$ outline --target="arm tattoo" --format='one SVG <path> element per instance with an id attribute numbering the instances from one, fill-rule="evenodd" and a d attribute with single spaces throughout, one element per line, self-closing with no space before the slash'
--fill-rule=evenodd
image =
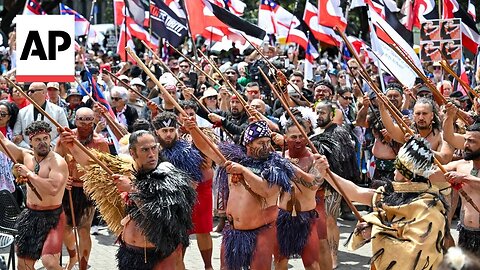
<path id="1" fill-rule="evenodd" d="M 295 177 L 293 180 L 293 181 L 302 185 L 308 188 L 312 188 L 313 187 L 322 185 L 324 181 L 324 178 L 320 176 L 320 174 L 317 169 L 313 166 L 312 166 L 308 173 L 311 174 L 313 174 L 315 177 L 313 181 L 311 182 L 309 182 L 300 177 Z"/>

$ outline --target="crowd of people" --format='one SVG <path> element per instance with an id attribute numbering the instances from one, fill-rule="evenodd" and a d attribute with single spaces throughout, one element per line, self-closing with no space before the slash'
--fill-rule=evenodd
<path id="1" fill-rule="evenodd" d="M 316 63 L 312 81 L 303 77 L 303 62 L 294 51 L 271 46 L 263 46 L 241 57 L 235 48 L 221 57 L 197 58 L 172 52 L 164 63 L 147 52 L 140 56 L 145 64 L 119 61 L 119 56 L 99 50 L 78 52 L 76 65 L 77 77 L 82 84 L 46 82 L 8 84 L 4 77 L 0 77 L 0 138 L 6 149 L 0 146 L 0 188 L 12 192 L 23 211 L 17 220 L 16 250 L 20 269 L 31 269 L 39 258 L 47 269 L 62 269 L 59 263 L 60 252 L 64 244 L 70 257 L 66 270 L 78 263 L 80 269 L 87 269 L 91 248 L 91 226 L 103 218 L 111 232 L 118 236 L 117 269 L 184 269 L 183 259 L 186 248 L 198 248 L 203 261 L 197 269 L 212 269 L 212 231 L 222 232 L 221 269 L 288 269 L 288 259 L 299 255 L 306 269 L 335 269 L 340 263 L 337 255 L 340 237 L 337 219 L 359 221 L 349 240 L 349 248 L 356 249 L 371 241 L 372 248 L 371 269 L 480 269 L 480 196 L 478 192 L 480 163 L 480 99 L 472 92 L 460 88 L 439 63 L 424 63 L 430 82 L 419 81 L 412 87 L 403 86 L 392 73 L 378 73 L 378 67 L 366 57 L 341 61 L 324 57 Z M 15 74 L 11 61 L 5 58 L 3 75 L 15 83 Z M 360 217 L 351 201 L 367 205 L 368 213 Z M 459 239 L 450 236 L 450 228 L 458 218 Z M 103 93 L 106 102 L 90 97 L 94 91 Z M 189 236 L 195 234 L 198 247 L 189 247 Z M 472 78 L 479 75 L 468 69 Z"/>

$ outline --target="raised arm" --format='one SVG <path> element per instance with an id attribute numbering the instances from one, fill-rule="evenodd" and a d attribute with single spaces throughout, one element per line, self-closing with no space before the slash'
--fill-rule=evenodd
<path id="1" fill-rule="evenodd" d="M 435 151 L 435 149 L 433 152 L 435 156 L 441 164 L 445 164 L 451 161 L 453 156 L 454 151 L 455 149 L 442 139 L 439 151 Z"/>
<path id="2" fill-rule="evenodd" d="M 356 118 L 356 125 L 362 127 L 368 128 L 369 126 L 367 117 L 370 104 L 370 100 L 368 96 L 366 95 L 364 95 L 362 103 L 363 105 L 358 112 Z"/>
<path id="3" fill-rule="evenodd" d="M 457 149 L 464 149 L 464 144 L 465 140 L 462 134 L 454 133 L 454 123 L 457 110 L 458 111 L 457 107 L 453 104 L 449 102 L 450 103 L 447 103 L 445 107 L 446 111 L 445 118 L 443 124 L 443 139 L 449 144 L 453 147 Z"/>
<path id="4" fill-rule="evenodd" d="M 192 137 L 193 142 L 195 145 L 201 152 L 218 165 L 223 166 L 224 164 L 223 160 L 216 154 L 215 150 L 210 147 L 205 141 L 203 137 L 199 132 L 202 132 L 198 129 L 194 127 L 196 127 L 196 122 L 193 118 L 189 117 L 187 118 L 183 118 L 182 120 L 184 124 L 184 126 L 190 133 Z"/>
<path id="5" fill-rule="evenodd" d="M 405 142 L 404 138 L 404 134 L 401 129 L 398 125 L 394 124 L 392 118 L 387 109 L 387 108 L 383 102 L 379 99 L 378 100 L 378 104 L 381 117 L 381 119 L 386 129 L 390 134 L 394 140 L 400 143 L 404 143 Z"/>
<path id="6" fill-rule="evenodd" d="M 373 197 L 375 190 L 373 189 L 359 187 L 352 182 L 345 179 L 337 175 L 332 172 L 331 174 L 335 178 L 336 182 L 324 171 L 328 166 L 328 161 L 324 155 L 315 161 L 314 166 L 319 171 L 324 175 L 328 183 L 338 191 L 338 186 L 336 186 L 335 182 L 339 184 L 347 196 L 348 194 L 350 200 L 356 202 L 366 205 L 371 205 Z M 327 166 L 324 165 L 327 164 Z"/>
<path id="7" fill-rule="evenodd" d="M 75 135 L 70 130 L 66 130 L 59 135 L 59 139 L 57 146 L 58 146 L 55 150 L 56 152 L 58 148 L 61 153 L 66 154 L 67 152 L 68 151 L 82 167 L 84 167 L 92 163 L 89 156 L 84 152 L 73 142 L 75 138 Z M 59 143 L 60 145 L 59 147 L 58 145 Z"/>
<path id="8" fill-rule="evenodd" d="M 16 145 L 5 137 L 1 131 L 0 134 L 0 139 L 13 156 L 15 158 L 14 163 L 23 163 L 25 154 L 28 153 L 28 150 L 20 147 Z M 7 154 L 5 149 L 1 146 L 0 147 L 0 151 L 1 151 L 6 154 Z"/>

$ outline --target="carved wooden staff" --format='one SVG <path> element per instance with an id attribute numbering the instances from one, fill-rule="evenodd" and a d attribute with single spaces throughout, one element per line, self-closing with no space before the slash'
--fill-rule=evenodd
<path id="1" fill-rule="evenodd" d="M 5 78 L 7 81 L 9 83 L 20 93 L 43 115 L 48 118 L 51 123 L 57 127 L 60 132 L 63 132 L 65 129 L 51 116 L 29 96 L 17 85 L 8 78 Z M 75 219 L 73 202 L 71 190 L 68 190 L 70 209 L 71 207 L 72 221 L 72 227 L 74 231 L 75 239 L 75 243 L 77 252 L 78 260 L 80 260 L 80 257 L 78 241 L 78 233 Z M 91 153 L 76 139 L 74 139 L 74 143 L 87 153 L 87 155 L 96 159 L 96 157 Z M 109 170 L 112 175 L 114 173 Z M 109 168 L 105 166 L 107 169 Z"/>
<path id="2" fill-rule="evenodd" d="M 264 54 L 242 33 L 240 33 L 245 40 L 249 43 L 264 60 L 267 64 L 268 65 L 272 68 L 278 73 L 279 72 L 283 74 L 284 73 L 280 70 L 268 60 Z M 298 89 L 295 87 L 294 86 L 292 82 L 291 82 L 287 79 L 288 84 L 292 87 L 294 88 L 294 89 L 307 104 L 308 107 L 312 107 L 312 105 L 304 96 L 300 89 Z"/>
<path id="3" fill-rule="evenodd" d="M 261 120 L 261 118 L 258 114 L 252 115 L 246 106 L 248 105 L 246 101 L 243 98 L 243 97 L 228 80 L 213 62 L 210 61 L 201 50 L 197 50 L 201 55 L 201 56 L 205 58 L 216 72 L 222 77 L 223 81 L 227 83 L 230 88 L 234 93 L 237 97 L 245 111 L 248 115 L 250 117 L 254 116 L 257 120 Z"/>
<path id="4" fill-rule="evenodd" d="M 413 136 L 414 132 L 410 128 L 403 120 L 403 119 L 396 114 L 392 107 L 394 107 L 388 99 L 383 99 L 383 94 L 377 92 L 377 96 L 381 97 L 381 101 L 386 105 L 390 113 L 395 119 L 399 125 L 403 125 L 405 127 L 405 131 L 409 134 Z M 355 58 L 361 67 L 364 72 L 366 72 L 365 68 L 362 64 L 357 54 L 352 45 L 345 36 L 342 32 L 337 30 L 347 46 L 347 47 L 351 53 Z M 463 189 L 458 189 L 459 192 L 465 199 L 468 202 L 480 213 L 480 209 L 478 207 L 471 198 Z M 438 167 L 443 174 L 447 173 L 446 169 L 443 166 L 435 156 L 434 158 L 434 162 Z M 378 90 L 375 86 L 372 89 Z"/>
<path id="5" fill-rule="evenodd" d="M 185 55 L 173 46 L 170 44 L 168 44 L 173 50 L 183 57 L 194 67 L 198 70 L 215 84 L 221 86 L 219 82 L 218 82 L 206 72 L 199 66 Z"/>
<path id="6" fill-rule="evenodd" d="M 282 99 L 280 94 L 275 88 L 264 72 L 260 68 L 260 72 L 264 78 L 267 83 L 271 88 L 274 93 L 279 99 L 282 105 L 305 139 L 306 139 L 309 146 L 314 154 L 320 154 L 316 148 L 311 141 L 303 128 L 297 120 L 294 115 L 289 108 L 288 104 Z M 363 220 L 360 214 L 356 208 L 352 203 L 343 189 L 338 183 L 331 171 L 327 168 L 326 172 L 332 180 L 340 193 L 347 203 L 349 207 L 353 212 L 359 221 L 362 222 Z"/>
<path id="7" fill-rule="evenodd" d="M 5 152 L 10 159 L 11 159 L 14 164 L 14 165 L 18 163 L 17 162 L 13 155 L 13 153 L 6 147 L 5 143 L 1 140 L 0 139 L 0 143 L 1 147 L 5 150 Z M 40 201 L 43 201 L 43 198 L 35 187 L 31 182 L 27 181 L 26 183 L 37 197 Z"/>
<path id="8" fill-rule="evenodd" d="M 129 90 L 130 90 L 136 94 L 137 94 L 137 96 L 147 103 L 152 100 L 143 95 L 143 94 L 133 87 L 119 79 L 118 77 L 111 72 L 106 69 L 103 69 L 103 72 L 105 72 L 110 76 L 116 80 Z M 159 111 L 163 111 L 163 110 L 157 103 L 157 109 L 158 107 Z"/>
<path id="9" fill-rule="evenodd" d="M 184 88 L 188 88 L 187 87 L 183 81 L 173 72 L 172 71 L 158 56 L 143 40 L 142 43 L 152 54 L 166 70 L 166 71 L 170 73 Z M 193 93 L 192 95 L 191 95 L 194 100 L 202 109 L 208 113 L 212 113 L 211 112 Z"/>
<path id="10" fill-rule="evenodd" d="M 114 121 L 111 116 L 102 109 L 101 108 L 101 113 L 102 115 L 108 123 L 108 125 L 112 128 L 114 133 L 118 140 L 119 140 L 124 136 L 127 134 L 119 127 L 117 122 Z M 80 81 L 76 78 L 74 79 L 78 82 L 77 83 L 81 88 L 87 95 L 91 101 L 95 104 L 98 104 L 103 107 L 103 105 L 96 101 L 92 96 L 92 94 L 87 91 Z"/>
<path id="11" fill-rule="evenodd" d="M 142 42 L 143 44 L 162 65 L 167 71 L 167 72 L 171 73 L 173 77 L 177 80 L 177 82 L 181 83 L 184 88 L 188 88 L 187 87 L 183 81 L 169 68 L 147 44 L 143 41 Z M 212 113 L 192 92 L 191 96 L 194 100 L 207 114 Z M 228 132 L 223 126 L 218 127 L 231 139 L 234 140 L 234 139 L 233 135 Z"/>
<path id="12" fill-rule="evenodd" d="M 453 71 L 450 64 L 445 59 L 442 61 L 440 61 L 442 68 L 455 78 L 462 86 L 465 89 L 477 98 L 479 98 L 480 100 L 480 95 L 474 90 L 457 75 L 456 72 Z M 442 52 L 442 57 L 444 57 L 443 54 Z"/>
<path id="13" fill-rule="evenodd" d="M 157 86 L 159 90 L 163 93 L 164 97 L 170 101 L 174 106 L 183 116 L 188 117 L 188 116 L 181 106 L 178 103 L 170 94 L 158 80 L 155 76 L 134 52 L 128 47 L 126 47 L 126 52 L 136 61 L 138 66 L 143 69 L 143 70 Z M 201 135 L 203 140 L 214 150 L 216 155 L 223 161 L 221 162 L 225 162 L 228 160 L 224 156 L 220 151 L 208 137 L 200 130 L 198 126 L 195 126 L 195 130 Z"/>
<path id="14" fill-rule="evenodd" d="M 65 131 L 65 128 L 63 127 L 51 116 L 29 96 L 22 90 L 22 88 L 17 85 L 9 79 L 5 78 L 16 90 L 20 93 L 41 113 L 47 118 L 48 118 L 51 123 L 58 128 L 61 132 Z M 113 171 L 112 171 L 92 153 L 75 138 L 74 137 L 73 143 L 77 146 L 86 154 L 96 163 L 100 166 L 109 174 L 113 174 Z"/>

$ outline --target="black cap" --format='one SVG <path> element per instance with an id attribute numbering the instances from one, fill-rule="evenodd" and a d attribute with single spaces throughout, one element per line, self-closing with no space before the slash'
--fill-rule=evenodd
<path id="1" fill-rule="evenodd" d="M 458 91 L 455 91 L 449 95 L 449 97 L 454 98 L 460 98 L 464 95 L 463 94 L 462 92 L 457 90 Z"/>
<path id="2" fill-rule="evenodd" d="M 417 94 L 417 95 L 422 92 L 426 92 L 431 93 L 431 90 L 426 86 L 422 86 L 418 89 Z"/>

